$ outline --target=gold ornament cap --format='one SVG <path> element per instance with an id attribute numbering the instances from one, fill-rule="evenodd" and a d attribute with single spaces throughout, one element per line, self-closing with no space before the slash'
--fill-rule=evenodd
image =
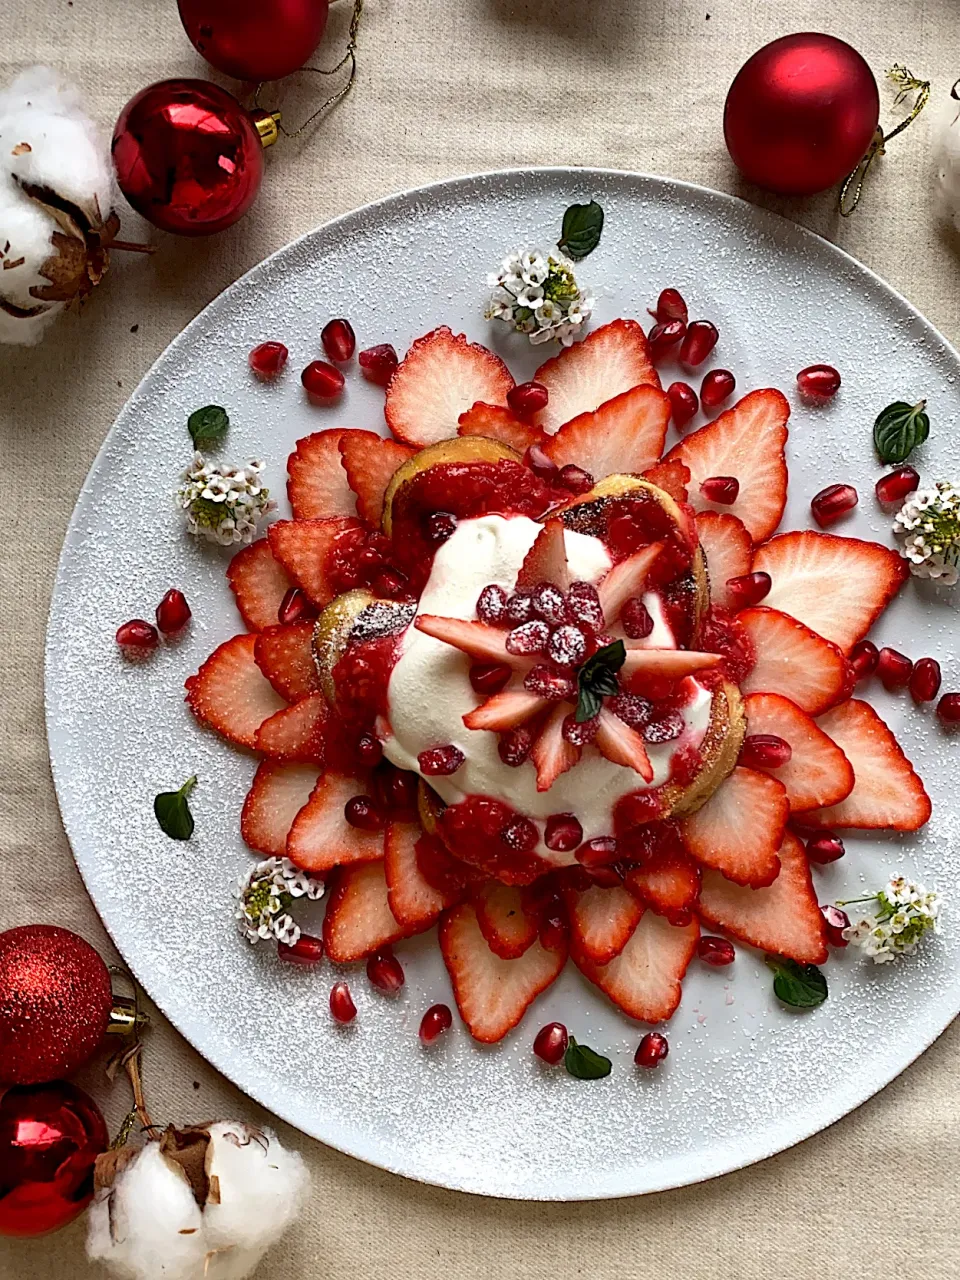
<path id="1" fill-rule="evenodd" d="M 252 122 L 260 138 L 262 146 L 266 148 L 276 143 L 279 137 L 279 123 L 281 119 L 280 111 L 270 112 L 261 108 L 255 108 L 251 113 Z"/>

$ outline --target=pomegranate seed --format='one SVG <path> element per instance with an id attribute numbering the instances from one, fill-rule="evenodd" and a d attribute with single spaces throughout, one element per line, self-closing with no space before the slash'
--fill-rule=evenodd
<path id="1" fill-rule="evenodd" d="M 848 942 L 843 935 L 843 931 L 850 926 L 850 921 L 846 912 L 834 905 L 823 905 L 820 909 L 825 922 L 828 941 L 833 947 L 846 947 Z"/>
<path id="2" fill-rule="evenodd" d="M 568 464 L 559 469 L 556 482 L 575 495 L 581 495 L 594 487 L 594 477 L 588 472 L 573 464 Z"/>
<path id="3" fill-rule="evenodd" d="M 866 678 L 873 674 L 878 665 L 879 651 L 874 643 L 866 640 L 855 643 L 850 652 L 849 660 L 858 681 Z"/>
<path id="4" fill-rule="evenodd" d="M 418 761 L 421 772 L 429 776 L 442 776 L 451 774 L 461 767 L 465 759 L 464 753 L 452 744 L 448 744 L 419 752 Z"/>
<path id="5" fill-rule="evenodd" d="M 732 944 L 726 939 L 711 935 L 703 935 L 698 939 L 697 950 L 699 958 L 709 965 L 716 967 L 723 967 L 735 962 L 735 950 Z"/>
<path id="6" fill-rule="evenodd" d="M 664 322 L 655 324 L 649 332 L 648 337 L 651 353 L 654 362 L 665 357 L 676 344 L 682 341 L 686 332 L 686 323 L 678 318 Z"/>
<path id="7" fill-rule="evenodd" d="M 358 738 L 356 745 L 356 754 L 361 764 L 368 767 L 372 767 L 378 764 L 383 756 L 382 744 L 376 737 L 366 732 Z"/>
<path id="8" fill-rule="evenodd" d="M 289 353 L 285 345 L 276 341 L 266 341 L 253 348 L 248 355 L 248 364 L 252 371 L 262 380 L 267 381 L 277 377 L 286 365 Z"/>
<path id="9" fill-rule="evenodd" d="M 504 615 L 504 620 L 511 625 L 517 625 L 532 619 L 534 612 L 533 602 L 530 594 L 523 592 L 517 592 L 508 599 Z"/>
<path id="10" fill-rule="evenodd" d="M 670 287 L 663 289 L 658 298 L 654 314 L 657 319 L 662 322 L 673 320 L 679 320 L 686 324 L 688 317 L 688 309 L 685 301 L 677 289 Z"/>
<path id="11" fill-rule="evenodd" d="M 546 623 L 538 618 L 524 623 L 508 632 L 504 642 L 507 652 L 519 656 L 540 654 L 544 652 L 550 639 L 550 630 Z"/>
<path id="12" fill-rule="evenodd" d="M 554 480 L 558 473 L 557 464 L 550 459 L 541 446 L 536 444 L 528 447 L 523 456 L 523 463 L 540 478 L 550 482 Z"/>
<path id="13" fill-rule="evenodd" d="M 121 625 L 116 632 L 116 643 L 124 649 L 147 649 L 154 648 L 158 644 L 159 638 L 156 628 L 149 623 L 140 619 L 134 619 Z"/>
<path id="14" fill-rule="evenodd" d="M 582 844 L 576 851 L 576 857 L 579 862 L 586 867 L 592 867 L 607 866 L 616 860 L 618 848 L 618 841 L 612 837 L 596 837 Z"/>
<path id="15" fill-rule="evenodd" d="M 562 911 L 559 909 L 544 918 L 539 928 L 539 939 L 543 947 L 548 950 L 556 950 L 565 945 L 567 933 L 566 923 Z"/>
<path id="16" fill-rule="evenodd" d="M 772 585 L 772 581 L 770 575 L 762 571 L 758 571 L 729 579 L 725 584 L 737 610 L 756 605 L 768 595 Z"/>
<path id="17" fill-rule="evenodd" d="M 534 1053 L 543 1061 L 551 1065 L 557 1065 L 564 1057 L 568 1044 L 568 1033 L 565 1026 L 557 1022 L 552 1022 L 542 1027 L 535 1037 L 533 1048 Z"/>
<path id="18" fill-rule="evenodd" d="M 528 757 L 533 745 L 534 739 L 532 731 L 528 728 L 521 726 L 500 733 L 498 744 L 498 752 L 502 761 L 510 767 L 518 767 L 524 763 Z"/>
<path id="19" fill-rule="evenodd" d="M 544 840 L 546 847 L 554 851 L 567 852 L 575 850 L 582 841 L 583 833 L 581 823 L 572 813 L 560 813 L 548 817 L 545 828 Z"/>
<path id="20" fill-rule="evenodd" d="M 599 717 L 594 717 L 578 723 L 573 712 L 564 718 L 561 729 L 562 735 L 565 740 L 573 745 L 581 747 L 590 743 L 595 739 L 599 726 Z"/>
<path id="21" fill-rule="evenodd" d="M 680 362 L 691 368 L 699 366 L 709 355 L 717 343 L 719 335 L 715 326 L 710 321 L 693 321 L 688 327 L 680 349 Z"/>
<path id="22" fill-rule="evenodd" d="M 534 380 L 514 386 L 507 394 L 507 405 L 520 417 L 531 417 L 546 407 L 549 399 L 548 388 Z"/>
<path id="23" fill-rule="evenodd" d="M 393 994 L 404 985 L 405 977 L 401 964 L 389 948 L 381 948 L 367 958 L 366 973 L 371 984 L 384 993 Z"/>
<path id="24" fill-rule="evenodd" d="M 321 332 L 321 341 L 325 352 L 330 359 L 341 363 L 349 361 L 354 354 L 356 347 L 356 340 L 354 331 L 348 320 L 341 318 L 337 318 L 328 322 Z"/>
<path id="25" fill-rule="evenodd" d="M 539 841 L 539 832 L 534 823 L 528 818 L 518 815 L 501 830 L 500 837 L 511 849 L 523 853 L 530 853 L 535 849 Z"/>
<path id="26" fill-rule="evenodd" d="M 440 1003 L 433 1006 L 427 1010 L 422 1019 L 419 1030 L 419 1038 L 424 1045 L 429 1045 L 433 1043 L 446 1031 L 452 1026 L 452 1014 L 450 1008 L 445 1004 Z"/>
<path id="27" fill-rule="evenodd" d="M 415 816 L 417 807 L 418 781 L 417 774 L 411 771 L 401 770 L 390 764 L 378 770 L 375 780 L 375 789 L 381 804 L 392 816 Z"/>
<path id="28" fill-rule="evenodd" d="M 669 1047 L 666 1037 L 657 1032 L 650 1032 L 643 1036 L 636 1052 L 634 1062 L 639 1066 L 646 1068 L 655 1068 L 668 1055 Z"/>
<path id="29" fill-rule="evenodd" d="M 371 584 L 376 594 L 382 597 L 393 598 L 404 594 L 407 589 L 409 581 L 406 575 L 397 570 L 388 568 L 378 573 Z"/>
<path id="30" fill-rule="evenodd" d="M 670 401 L 672 418 L 677 429 L 681 430 L 696 414 L 699 408 L 699 402 L 696 392 L 686 382 L 676 381 L 668 387 L 667 394 Z"/>
<path id="31" fill-rule="evenodd" d="M 858 495 L 855 487 L 845 484 L 834 484 L 818 492 L 811 501 L 811 512 L 816 523 L 822 528 L 830 526 L 854 508 L 858 502 Z"/>
<path id="32" fill-rule="evenodd" d="M 359 353 L 358 360 L 362 375 L 369 381 L 377 385 L 384 387 L 388 384 L 399 363 L 397 352 L 391 344 L 378 344 Z"/>
<path id="33" fill-rule="evenodd" d="M 634 728 L 640 729 L 648 723 L 653 710 L 653 705 L 647 698 L 634 694 L 620 694 L 611 699 L 610 707 L 614 714 L 625 723 Z"/>
<path id="34" fill-rule="evenodd" d="M 910 659 L 901 653 L 889 647 L 884 647 L 879 650 L 876 672 L 887 691 L 895 691 L 906 687 L 909 683 L 913 668 L 913 664 Z"/>
<path id="35" fill-rule="evenodd" d="M 299 620 L 310 608 L 307 598 L 301 589 L 297 587 L 291 587 L 286 592 L 278 609 L 278 621 L 282 624 L 289 625 Z"/>
<path id="36" fill-rule="evenodd" d="M 458 523 L 456 516 L 449 512 L 432 512 L 426 519 L 425 526 L 428 539 L 435 544 L 441 544 L 450 538 L 455 531 Z"/>
<path id="37" fill-rule="evenodd" d="M 191 611 L 183 593 L 177 589 L 171 589 L 164 596 L 156 609 L 156 620 L 158 629 L 165 634 L 175 633 L 183 628 L 191 618 Z"/>
<path id="38" fill-rule="evenodd" d="M 740 488 L 738 479 L 731 476 L 718 476 L 705 479 L 700 486 L 701 494 L 709 501 L 724 505 L 730 505 L 736 502 Z"/>
<path id="39" fill-rule="evenodd" d="M 937 716 L 944 725 L 952 726 L 960 722 L 960 693 L 946 693 L 940 700 L 937 707 Z"/>
<path id="40" fill-rule="evenodd" d="M 533 609 L 536 615 L 552 626 L 558 626 L 568 621 L 568 612 L 565 598 L 563 592 L 556 586 L 547 582 L 537 585 L 531 597 Z"/>
<path id="41" fill-rule="evenodd" d="M 357 1010 L 346 981 L 338 981 L 331 989 L 329 1000 L 331 1013 L 335 1020 L 343 1025 L 351 1022 L 356 1016 Z"/>
<path id="42" fill-rule="evenodd" d="M 875 491 L 878 502 L 884 507 L 889 508 L 900 505 L 905 498 L 919 487 L 920 479 L 919 473 L 912 466 L 906 465 L 897 468 L 881 478 L 876 482 Z"/>
<path id="43" fill-rule="evenodd" d="M 844 856 L 845 850 L 843 842 L 834 832 L 826 831 L 810 839 L 806 845 L 806 852 L 809 860 L 820 865 L 828 864 L 837 860 Z"/>
<path id="44" fill-rule="evenodd" d="M 660 745 L 674 741 L 684 733 L 685 724 L 682 714 L 678 711 L 671 711 L 649 722 L 644 726 L 641 732 L 645 742 L 650 745 Z"/>
<path id="45" fill-rule="evenodd" d="M 383 816 L 373 799 L 366 795 L 357 795 L 348 800 L 344 807 L 344 817 L 348 824 L 360 830 L 373 831 L 380 830 L 383 825 Z"/>
<path id="46" fill-rule="evenodd" d="M 506 592 L 496 584 L 489 584 L 483 588 L 477 602 L 477 613 L 480 620 L 489 624 L 497 624 L 505 619 L 508 597 Z"/>
<path id="47" fill-rule="evenodd" d="M 502 664 L 476 664 L 471 666 L 469 676 L 472 688 L 480 694 L 491 695 L 501 691 L 509 681 L 512 672 L 510 667 Z"/>
<path id="48" fill-rule="evenodd" d="M 735 377 L 730 371 L 723 369 L 716 369 L 707 373 L 702 380 L 700 392 L 700 400 L 704 407 L 709 408 L 717 407 L 730 397 L 735 389 L 736 383 Z"/>
<path id="49" fill-rule="evenodd" d="M 585 865 L 583 869 L 591 883 L 603 888 L 611 888 L 620 886 L 623 882 L 623 874 L 617 866 L 611 865 Z"/>
<path id="50" fill-rule="evenodd" d="M 566 600 L 567 613 L 573 622 L 590 631 L 596 632 L 602 630 L 605 621 L 597 589 L 593 584 L 585 582 L 574 582 L 567 591 Z"/>
<path id="51" fill-rule="evenodd" d="M 524 688 L 531 692 L 552 701 L 576 698 L 577 682 L 571 675 L 541 664 L 531 669 L 524 678 Z"/>
<path id="52" fill-rule="evenodd" d="M 587 642 L 584 633 L 578 628 L 572 625 L 563 625 L 555 629 L 550 636 L 547 648 L 547 656 L 560 667 L 570 668 L 578 666 L 586 656 Z"/>
<path id="53" fill-rule="evenodd" d="M 779 736 L 771 734 L 755 734 L 744 737 L 738 763 L 747 768 L 779 769 L 788 763 L 792 756 L 792 749 L 789 743 Z"/>
<path id="54" fill-rule="evenodd" d="M 318 963 L 323 957 L 323 943 L 321 938 L 302 933 L 297 942 L 291 945 L 279 942 L 277 947 L 278 957 L 287 962 L 303 966 L 312 966 Z"/>
<path id="55" fill-rule="evenodd" d="M 935 659 L 925 657 L 918 660 L 915 665 L 909 679 L 909 690 L 915 702 L 919 704 L 930 702 L 935 699 L 940 690 L 942 679 L 939 663 Z"/>
<path id="56" fill-rule="evenodd" d="M 643 601 L 640 597 L 631 597 L 622 606 L 620 614 L 620 621 L 628 638 L 645 638 L 651 634 L 654 626 L 653 619 Z"/>
<path id="57" fill-rule="evenodd" d="M 797 383 L 802 394 L 816 400 L 825 400 L 835 395 L 841 384 L 841 378 L 839 372 L 831 366 L 823 364 L 815 364 L 805 368 L 797 374 Z"/>

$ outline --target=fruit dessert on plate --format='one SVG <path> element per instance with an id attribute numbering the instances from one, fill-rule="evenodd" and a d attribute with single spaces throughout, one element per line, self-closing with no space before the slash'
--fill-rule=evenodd
<path id="1" fill-rule="evenodd" d="M 222 644 L 186 684 L 195 715 L 262 758 L 242 813 L 242 835 L 254 851 L 291 862 L 328 885 L 322 948 L 336 965 L 364 960 L 382 986 L 399 968 L 392 946 L 435 925 L 461 1017 L 477 1041 L 499 1041 L 570 960 L 629 1017 L 656 1024 L 673 1015 L 692 956 L 722 964 L 734 954 L 728 940 L 700 934 L 703 925 L 804 967 L 827 960 L 828 927 L 812 884 L 809 860 L 825 860 L 842 827 L 917 830 L 930 816 L 926 791 L 888 729 L 867 703 L 852 696 L 857 672 L 849 657 L 903 582 L 908 566 L 893 548 L 817 531 L 775 533 L 785 509 L 788 402 L 777 389 L 757 389 L 663 453 L 675 398 L 662 390 L 647 338 L 635 320 L 614 320 L 549 360 L 520 388 L 496 355 L 441 327 L 415 342 L 388 382 L 384 412 L 391 435 L 340 427 L 303 438 L 287 463 L 292 516 L 236 555 L 227 573 L 248 631 Z"/>

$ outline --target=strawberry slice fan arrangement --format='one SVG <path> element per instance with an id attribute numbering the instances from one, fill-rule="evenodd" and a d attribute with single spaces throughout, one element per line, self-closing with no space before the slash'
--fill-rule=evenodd
<path id="1" fill-rule="evenodd" d="M 500 1041 L 569 960 L 626 1014 L 649 1024 L 671 1018 L 703 924 L 802 966 L 826 961 L 828 937 L 801 837 L 841 828 L 917 830 L 931 814 L 925 789 L 885 723 L 854 691 L 850 655 L 905 580 L 908 565 L 893 548 L 817 531 L 776 533 L 785 507 L 789 403 L 777 389 L 755 390 L 662 455 L 671 411 L 640 324 L 618 318 L 544 363 L 534 378 L 549 394 L 525 417 L 508 407 L 514 380 L 499 357 L 442 327 L 415 341 L 386 388 L 387 439 L 368 429 L 326 429 L 300 440 L 287 465 L 292 515 L 235 556 L 227 574 L 247 630 L 222 644 L 187 682 L 189 704 L 199 719 L 262 757 L 242 812 L 242 836 L 260 854 L 287 857 L 328 885 L 323 948 L 333 963 L 394 959 L 388 948 L 435 925 L 461 1017 L 478 1042 Z"/>

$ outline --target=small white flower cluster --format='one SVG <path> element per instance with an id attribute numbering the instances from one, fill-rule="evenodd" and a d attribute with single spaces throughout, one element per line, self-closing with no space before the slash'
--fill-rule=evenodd
<path id="1" fill-rule="evenodd" d="M 324 894 L 324 884 L 286 858 L 273 857 L 258 863 L 244 876 L 239 879 L 235 894 L 239 904 L 235 914 L 241 934 L 251 944 L 272 937 L 279 942 L 292 946 L 300 939 L 301 930 L 288 912 L 295 898 L 305 897 L 310 900 L 319 900 Z"/>
<path id="2" fill-rule="evenodd" d="M 950 482 L 940 481 L 931 488 L 921 489 L 912 494 L 894 518 L 894 532 L 903 539 L 901 555 L 910 562 L 910 572 L 921 578 L 937 579 L 947 586 L 955 585 L 960 577 L 960 488 Z"/>
<path id="3" fill-rule="evenodd" d="M 260 475 L 264 468 L 263 461 L 253 460 L 245 467 L 232 468 L 207 462 L 199 451 L 183 475 L 184 482 L 177 495 L 178 504 L 185 514 L 189 532 L 226 546 L 238 543 L 250 543 L 257 536 L 260 519 L 277 507 L 269 497 L 269 490 L 260 484 Z"/>
<path id="4" fill-rule="evenodd" d="M 501 320 L 517 331 L 526 334 L 533 345 L 555 339 L 567 347 L 583 335 L 585 322 L 593 310 L 594 298 L 579 288 L 574 275 L 573 264 L 563 257 L 543 254 L 539 249 L 512 254 L 504 259 L 499 270 L 490 274 L 486 280 L 493 293 L 485 312 L 487 320 Z"/>
<path id="5" fill-rule="evenodd" d="M 869 901 L 877 904 L 873 914 L 844 929 L 843 936 L 847 941 L 859 947 L 876 963 L 887 963 L 900 955 L 913 953 L 926 933 L 940 933 L 940 896 L 935 892 L 927 892 L 923 886 L 902 876 L 892 878 L 875 896 L 854 901 Z"/>

